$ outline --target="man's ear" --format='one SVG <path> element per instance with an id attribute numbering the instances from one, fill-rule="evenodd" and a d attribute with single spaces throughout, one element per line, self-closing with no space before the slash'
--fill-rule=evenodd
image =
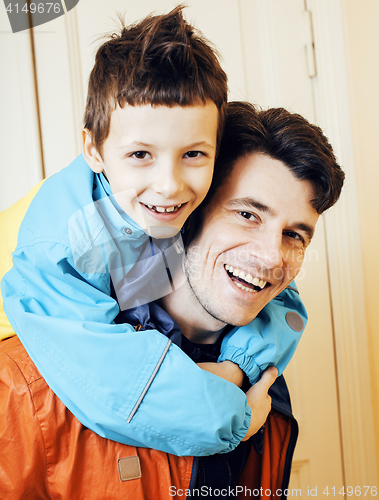
<path id="1" fill-rule="evenodd" d="M 82 129 L 83 149 L 83 155 L 86 161 L 92 170 L 96 173 L 100 173 L 104 171 L 104 166 L 102 158 L 100 154 L 97 150 L 94 144 L 91 132 L 87 129 Z"/>

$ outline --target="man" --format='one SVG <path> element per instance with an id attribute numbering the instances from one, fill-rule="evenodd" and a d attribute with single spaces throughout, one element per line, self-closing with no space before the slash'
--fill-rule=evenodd
<path id="1" fill-rule="evenodd" d="M 248 104 L 236 103 L 229 106 L 227 124 L 214 186 L 185 233 L 187 252 L 185 263 L 186 283 L 157 304 L 150 319 L 150 328 L 162 328 L 173 319 L 183 332 L 181 348 L 197 362 L 209 361 L 204 367 L 230 379 L 212 362 L 217 358 L 221 342 L 232 335 L 234 347 L 246 340 L 238 338 L 238 332 L 231 332 L 229 325 L 243 325 L 251 321 L 266 304 L 288 286 L 299 272 L 306 248 L 310 243 L 319 215 L 338 200 L 344 176 L 334 157 L 331 147 L 322 132 L 301 117 L 280 109 L 257 112 Z M 278 379 L 271 391 L 273 407 L 264 430 L 252 439 L 247 439 L 231 453 L 201 458 L 177 457 L 154 450 L 124 445 L 103 439 L 81 425 L 51 391 L 17 339 L 9 339 L 0 349 L 0 362 L 2 447 L 0 453 L 0 485 L 9 498 L 120 498 L 170 498 L 187 494 L 193 487 L 206 497 L 212 493 L 201 488 L 223 488 L 222 496 L 246 493 L 245 488 L 263 488 L 260 496 L 281 497 L 288 483 L 290 465 L 298 428 L 290 412 L 289 398 L 282 378 Z M 272 371 L 263 375 L 261 381 L 247 391 L 247 398 L 257 423 L 246 434 L 245 439 L 262 425 L 269 410 L 267 391 L 273 380 Z M 170 387 L 154 379 L 154 397 L 164 396 Z M 289 314 L 287 321 L 295 331 L 298 327 L 297 318 Z M 223 463 L 229 472 L 225 479 L 219 475 Z M 202 415 L 196 415 L 197 426 L 206 426 Z M 255 343 L 250 347 L 259 357 L 259 346 Z M 166 412 L 176 412 L 171 406 Z"/>

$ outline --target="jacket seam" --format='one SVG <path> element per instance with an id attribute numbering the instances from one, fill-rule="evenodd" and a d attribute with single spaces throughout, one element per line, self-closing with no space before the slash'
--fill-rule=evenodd
<path id="1" fill-rule="evenodd" d="M 224 446 L 223 450 L 219 450 L 215 451 L 213 446 L 208 446 L 204 455 L 204 447 L 200 447 L 179 439 L 176 437 L 169 436 L 160 432 L 156 432 L 151 428 L 145 425 L 140 423 L 134 422 L 134 425 L 148 432 L 152 435 L 160 438 L 164 438 L 165 441 L 178 444 L 187 448 L 193 452 L 199 452 L 202 454 L 198 456 L 205 456 L 209 451 L 211 455 L 212 454 L 219 453 L 224 453 L 228 451 Z M 228 441 L 224 440 L 221 442 L 226 443 L 226 441 L 229 445 L 233 444 L 233 450 L 238 444 L 242 438 L 237 438 L 233 435 Z M 191 453 L 186 453 L 186 455 L 191 455 Z M 230 443 L 233 439 L 234 443 Z"/>

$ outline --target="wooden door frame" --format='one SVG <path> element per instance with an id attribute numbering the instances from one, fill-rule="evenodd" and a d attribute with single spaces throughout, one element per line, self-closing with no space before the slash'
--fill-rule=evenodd
<path id="1" fill-rule="evenodd" d="M 376 456 L 370 378 L 362 260 L 360 241 L 355 235 L 360 234 L 359 227 L 352 134 L 348 81 L 341 0 L 305 0 L 305 7 L 312 13 L 317 75 L 313 80 L 316 110 L 318 121 L 330 139 L 346 174 L 346 182 L 340 200 L 330 213 L 325 214 L 325 233 L 326 237 L 336 361 L 336 371 L 339 399 L 342 451 L 345 486 L 375 485 L 377 480 Z"/>

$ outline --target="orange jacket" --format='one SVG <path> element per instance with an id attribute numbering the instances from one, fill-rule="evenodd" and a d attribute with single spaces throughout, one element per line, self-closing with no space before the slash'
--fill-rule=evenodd
<path id="1" fill-rule="evenodd" d="M 168 500 L 174 498 L 185 498 L 193 472 L 193 457 L 178 457 L 154 450 L 123 445 L 100 437 L 85 427 L 78 421 L 49 388 L 17 337 L 0 342 L 0 486 L 1 498 L 5 500 L 49 499 L 60 500 L 112 500 L 116 499 L 135 500 Z M 235 498 L 258 498 L 244 488 L 270 490 L 271 494 L 262 497 L 279 498 L 281 493 L 276 490 L 287 487 L 284 473 L 292 460 L 293 442 L 297 435 L 297 424 L 293 419 L 272 411 L 266 424 L 262 456 L 252 450 L 247 464 L 233 493 L 239 493 Z"/>

